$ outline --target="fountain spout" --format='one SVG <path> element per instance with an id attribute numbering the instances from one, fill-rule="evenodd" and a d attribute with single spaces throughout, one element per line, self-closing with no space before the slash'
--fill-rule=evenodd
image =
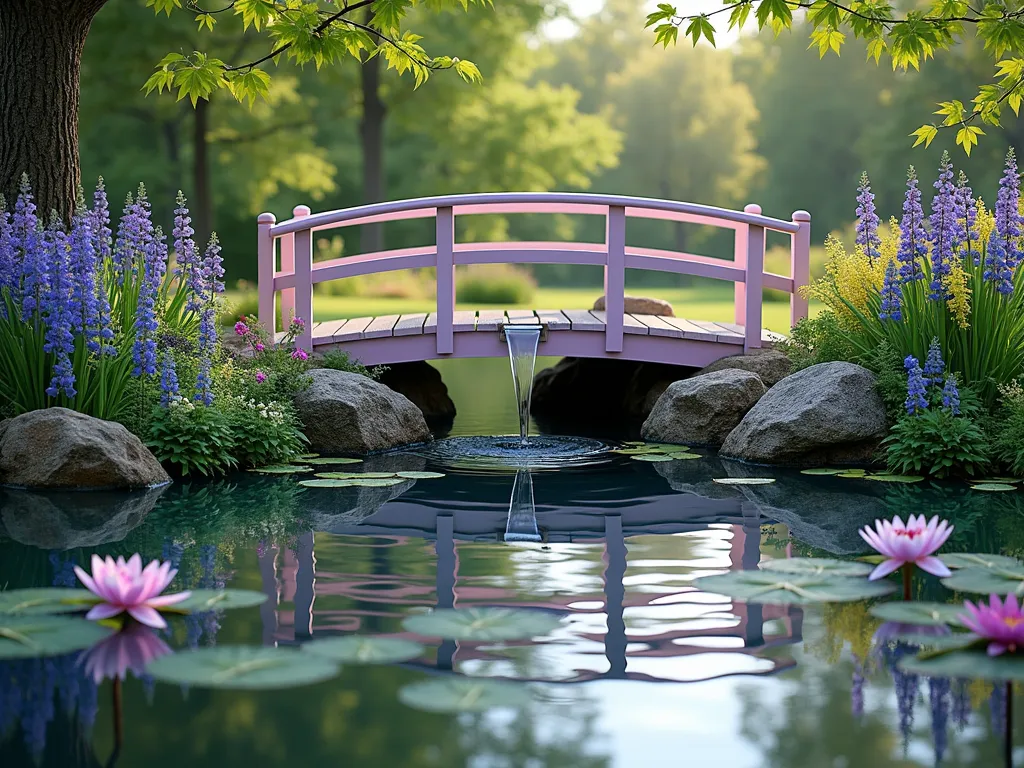
<path id="1" fill-rule="evenodd" d="M 516 474 L 510 502 L 506 529 L 504 540 L 519 542 L 539 542 L 543 540 L 537 523 L 532 482 L 532 476 L 528 469 L 519 469 Z"/>
<path id="2" fill-rule="evenodd" d="M 530 404 L 538 343 L 543 329 L 542 325 L 506 325 L 503 329 L 508 348 L 515 394 L 519 415 L 521 445 L 527 446 L 529 434 Z"/>

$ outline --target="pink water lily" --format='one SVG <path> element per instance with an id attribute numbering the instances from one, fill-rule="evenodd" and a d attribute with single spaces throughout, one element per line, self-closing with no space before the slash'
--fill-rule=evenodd
<path id="1" fill-rule="evenodd" d="M 912 516 L 905 525 L 898 515 L 892 521 L 875 520 L 875 530 L 868 526 L 859 531 L 862 538 L 874 549 L 887 558 L 872 571 L 868 580 L 877 580 L 894 572 L 904 565 L 911 563 L 930 573 L 940 577 L 949 577 L 950 571 L 933 553 L 939 549 L 953 531 L 953 526 L 935 516 L 926 522 L 924 515 Z"/>
<path id="2" fill-rule="evenodd" d="M 166 628 L 166 624 L 157 609 L 186 600 L 192 594 L 186 591 L 163 596 L 159 595 L 170 583 L 177 572 L 169 562 L 152 561 L 143 569 L 140 555 L 136 553 L 126 562 L 123 557 L 102 559 L 97 555 L 92 555 L 92 575 L 75 565 L 75 573 L 86 588 L 102 600 L 89 611 L 86 618 L 94 620 L 108 619 L 125 612 L 142 624 L 156 628 Z"/>
<path id="3" fill-rule="evenodd" d="M 172 649 L 149 627 L 138 624 L 130 624 L 123 629 L 111 635 L 88 650 L 81 660 L 86 672 L 97 684 L 108 678 L 123 680 L 129 670 L 137 677 L 141 675 L 149 663 L 157 658 L 172 653 Z"/>
<path id="4" fill-rule="evenodd" d="M 1009 594 L 1003 602 L 997 595 L 991 594 L 987 606 L 982 600 L 976 605 L 966 600 L 964 605 L 968 613 L 958 617 L 965 626 L 983 639 L 990 641 L 987 650 L 988 656 L 998 656 L 1008 651 L 1014 653 L 1019 650 L 1024 651 L 1024 613 L 1014 594 Z"/>

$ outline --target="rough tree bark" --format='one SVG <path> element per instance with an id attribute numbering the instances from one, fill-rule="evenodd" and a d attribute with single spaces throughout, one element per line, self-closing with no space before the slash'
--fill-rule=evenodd
<path id="1" fill-rule="evenodd" d="M 383 202 L 385 193 L 384 144 L 384 129 L 387 107 L 380 94 L 381 55 L 362 62 L 361 71 L 362 113 L 360 128 L 363 162 L 363 203 Z M 384 242 L 382 224 L 364 225 L 361 235 L 361 250 L 365 253 L 383 250 Z"/>
<path id="2" fill-rule="evenodd" d="M 93 18 L 108 0 L 0 0 L 0 192 L 11 201 L 16 197 L 22 173 L 29 175 L 40 212 L 55 211 L 67 221 L 73 213 L 80 177 L 78 146 L 79 86 L 82 50 Z"/>

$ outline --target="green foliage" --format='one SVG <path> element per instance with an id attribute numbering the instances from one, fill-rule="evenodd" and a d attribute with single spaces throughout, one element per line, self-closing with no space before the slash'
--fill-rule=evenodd
<path id="1" fill-rule="evenodd" d="M 475 304 L 495 304 L 508 305 L 525 304 L 531 301 L 537 286 L 531 275 L 524 269 L 508 264 L 489 264 L 487 265 L 473 265 L 457 273 L 457 295 L 460 301 Z"/>
<path id="2" fill-rule="evenodd" d="M 802 320 L 792 330 L 790 337 L 779 345 L 780 349 L 788 355 L 795 371 L 820 363 L 852 360 L 855 356 L 855 351 L 849 341 L 848 334 L 840 325 L 835 315 L 827 310 L 821 312 L 815 317 Z"/>
<path id="3" fill-rule="evenodd" d="M 923 473 L 941 478 L 953 474 L 982 475 L 990 465 L 989 440 L 973 419 L 967 416 L 956 416 L 946 409 L 931 408 L 917 415 L 904 415 L 893 427 L 890 434 L 882 443 L 887 446 L 887 464 L 890 472 L 904 474 Z"/>
<path id="4" fill-rule="evenodd" d="M 889 421 L 896 422 L 904 415 L 907 384 L 903 361 L 899 352 L 886 340 L 873 349 L 863 360 L 864 366 L 876 373 L 876 388 L 884 403 Z M 970 389 L 960 392 L 962 409 L 964 406 L 964 401 L 971 393 Z"/>
<path id="5" fill-rule="evenodd" d="M 1016 476 L 1024 475 L 1024 390 L 1017 381 L 1001 389 L 1001 406 L 993 420 L 994 443 L 993 450 L 996 457 Z"/>
<path id="6" fill-rule="evenodd" d="M 236 443 L 229 418 L 217 408 L 198 406 L 187 400 L 180 400 L 173 403 L 167 408 L 158 408 L 153 411 L 147 444 L 160 462 L 182 476 L 201 474 L 207 476 L 219 475 L 237 467 L 238 463 L 234 455 Z"/>
<path id="7" fill-rule="evenodd" d="M 371 369 L 352 359 L 347 351 L 331 350 L 319 357 L 310 359 L 313 367 L 330 369 L 360 374 L 376 380 L 387 370 L 387 366 L 376 366 Z"/>
<path id="8" fill-rule="evenodd" d="M 264 402 L 228 397 L 216 402 L 214 406 L 226 416 L 233 441 L 232 456 L 238 465 L 255 467 L 288 462 L 304 451 L 308 442 L 299 429 L 298 420 L 291 405 L 272 401 Z"/>

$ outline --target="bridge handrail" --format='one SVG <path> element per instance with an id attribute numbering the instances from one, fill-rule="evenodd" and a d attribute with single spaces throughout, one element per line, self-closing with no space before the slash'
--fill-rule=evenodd
<path id="1" fill-rule="evenodd" d="M 485 193 L 428 197 L 373 204 L 314 214 L 305 206 L 296 206 L 292 218 L 279 223 L 271 212 L 258 216 L 259 318 L 270 333 L 274 333 L 276 293 L 280 290 L 283 319 L 293 313 L 307 320 L 305 331 L 296 339 L 301 346 L 312 348 L 313 284 L 370 272 L 413 267 L 437 267 L 436 352 L 441 356 L 454 352 L 455 266 L 461 263 L 525 262 L 548 263 L 595 263 L 604 265 L 606 305 L 605 352 L 616 353 L 623 350 L 625 269 L 634 268 L 673 272 L 733 281 L 735 324 L 745 326 L 744 349 L 761 347 L 762 291 L 766 286 L 790 293 L 790 317 L 792 325 L 807 316 L 808 302 L 799 289 L 809 282 L 810 214 L 796 210 L 790 222 L 762 215 L 760 207 L 752 204 L 739 211 L 698 204 L 616 195 L 550 192 L 546 193 Z M 606 232 L 605 243 L 455 243 L 455 216 L 489 213 L 581 213 L 605 216 Z M 414 218 L 435 218 L 436 245 L 360 255 L 312 265 L 312 234 L 316 230 Z M 733 229 L 735 233 L 733 261 L 687 253 L 626 246 L 626 221 L 629 217 L 665 219 Z M 789 234 L 791 240 L 789 277 L 764 271 L 765 237 L 768 230 Z M 276 267 L 278 250 L 281 263 L 280 273 Z"/>

